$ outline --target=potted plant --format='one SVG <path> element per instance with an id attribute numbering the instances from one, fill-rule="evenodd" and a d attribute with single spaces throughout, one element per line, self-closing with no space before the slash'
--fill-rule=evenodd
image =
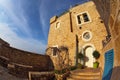
<path id="1" fill-rule="evenodd" d="M 100 54 L 96 49 L 93 53 L 93 57 L 94 57 L 96 61 L 93 63 L 93 68 L 98 68 L 99 64 L 100 63 L 96 60 L 100 57 Z"/>

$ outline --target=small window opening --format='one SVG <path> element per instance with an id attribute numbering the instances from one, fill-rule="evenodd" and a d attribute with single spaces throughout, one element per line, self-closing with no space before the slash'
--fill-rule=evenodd
<path id="1" fill-rule="evenodd" d="M 55 47 L 52 49 L 53 55 L 54 56 L 58 55 L 57 54 L 57 47 Z"/>
<path id="2" fill-rule="evenodd" d="M 83 13 L 79 13 L 81 14 L 77 15 L 77 23 L 80 24 L 84 24 L 90 21 L 90 19 L 88 15 L 89 14 L 85 12 Z"/>
<path id="3" fill-rule="evenodd" d="M 89 20 L 87 13 L 85 13 L 83 14 L 84 22 L 88 22 Z"/>
<path id="4" fill-rule="evenodd" d="M 78 22 L 80 25 L 81 23 L 80 15 L 77 16 Z"/>

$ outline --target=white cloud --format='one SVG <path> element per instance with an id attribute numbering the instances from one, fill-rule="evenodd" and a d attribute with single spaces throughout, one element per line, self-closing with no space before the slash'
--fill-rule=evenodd
<path id="1" fill-rule="evenodd" d="M 29 26 L 29 22 L 28 24 L 29 19 L 27 14 L 26 14 L 24 10 L 25 10 L 24 7 L 25 7 L 22 2 L 22 1 L 25 2 L 22 0 L 0 0 L 0 9 L 3 9 L 1 10 L 0 11 L 0 15 L 1 13 L 0 17 L 3 17 L 2 18 L 2 19 L 0 18 L 0 39 L 1 38 L 9 43 L 11 43 L 9 44 L 13 47 L 27 51 L 39 53 L 44 53 L 46 48 L 46 44 L 43 44 L 42 41 L 38 41 L 37 39 L 32 38 L 32 32 Z M 18 34 L 14 32 L 14 31 L 18 32 L 16 31 L 20 31 L 18 30 L 22 31 L 23 34 L 27 35 L 27 38 L 24 38 L 17 35 Z M 7 20 L 8 20 L 8 19 L 13 20 L 10 22 L 5 21 Z M 5 20 L 4 22 L 3 19 Z"/>
<path id="2" fill-rule="evenodd" d="M 40 14 L 40 19 L 42 26 L 41 26 L 45 37 L 47 37 L 47 33 L 46 32 L 48 31 L 49 27 L 49 21 L 48 21 L 50 17 L 51 16 L 53 16 L 57 14 L 54 12 L 58 11 L 58 14 L 62 9 L 63 7 L 63 10 L 66 5 L 67 4 L 61 4 L 60 1 L 58 1 L 54 0 L 54 3 L 48 0 L 42 0 L 40 4 L 39 12 Z M 62 8 L 61 9 L 61 7 L 62 7 Z"/>
<path id="3" fill-rule="evenodd" d="M 22 5 L 21 0 L 17 0 L 15 3 L 15 0 L 6 0 L 8 1 L 4 0 L 0 0 L 0 7 L 2 7 L 7 14 L 10 19 L 12 20 L 15 25 L 17 25 L 17 29 L 18 29 L 24 32 L 27 36 L 31 36 L 31 31 L 28 24 L 27 14 L 24 13 L 24 7 Z"/>
<path id="4" fill-rule="evenodd" d="M 47 38 L 47 34 L 46 31 L 47 33 L 47 29 L 49 26 L 48 27 L 49 22 L 48 24 L 47 21 L 49 13 L 49 8 L 47 7 L 49 7 L 48 3 L 50 2 L 46 0 L 42 0 L 40 6 L 39 11 L 40 15 L 40 19 L 42 26 L 41 25 L 43 33 L 46 38 Z"/>
<path id="5" fill-rule="evenodd" d="M 16 48 L 28 51 L 39 53 L 44 53 L 46 46 L 46 45 L 37 40 L 30 38 L 22 38 L 18 37 L 16 33 L 12 31 L 12 30 L 9 25 L 4 23 L 0 23 L 0 38 L 1 38 L 9 43 L 10 43 L 11 46 Z"/>

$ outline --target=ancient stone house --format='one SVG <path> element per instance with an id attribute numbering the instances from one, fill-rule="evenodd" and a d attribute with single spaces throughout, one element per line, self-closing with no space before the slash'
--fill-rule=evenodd
<path id="1" fill-rule="evenodd" d="M 28 77 L 28 73 L 31 71 L 49 71 L 53 70 L 53 67 L 50 58 L 49 60 L 49 56 L 51 57 L 55 69 L 57 69 L 61 66 L 59 64 L 64 62 L 58 57 L 64 57 L 63 59 L 67 60 L 63 63 L 67 64 L 67 63 L 71 66 L 75 66 L 79 62 L 77 58 L 77 54 L 81 52 L 83 54 L 88 58 L 85 62 L 85 66 L 88 68 L 92 68 L 94 66 L 92 65 L 95 60 L 92 55 L 93 51 L 96 50 L 100 52 L 100 57 L 98 61 L 99 61 L 101 69 L 102 75 L 101 74 L 102 80 L 119 80 L 120 78 L 119 74 L 120 72 L 120 26 L 120 0 L 93 0 L 83 4 L 74 6 L 72 7 L 61 15 L 52 17 L 50 20 L 50 28 L 48 40 L 48 49 L 45 51 L 48 56 L 35 54 L 21 50 L 10 47 L 9 43 L 8 43 L 1 39 L 0 38 L 0 70 L 4 70 L 1 67 L 2 66 L 6 69 L 12 74 L 16 76 L 23 77 Z M 1 79 L 3 79 L 1 77 L 8 78 L 10 77 L 7 75 L 4 76 L 0 74 L 0 80 Z M 10 80 L 13 80 L 12 76 Z M 18 77 L 17 80 L 19 80 Z"/>
<path id="2" fill-rule="evenodd" d="M 64 46 L 68 48 L 70 61 L 73 63 L 70 65 L 76 65 L 77 63 L 77 56 L 76 58 L 77 53 L 81 52 L 85 54 L 88 58 L 88 61 L 84 64 L 88 67 L 93 67 L 92 62 L 93 64 L 94 59 L 92 55 L 92 52 L 95 50 L 99 51 L 101 55 L 99 60 L 101 69 L 102 69 L 103 75 L 102 77 L 105 78 L 110 76 L 111 75 L 111 80 L 119 80 L 120 78 L 118 74 L 120 71 L 120 47 L 120 0 L 90 0 L 90 1 L 80 5 L 75 6 L 71 8 L 66 12 L 60 16 L 55 16 L 50 19 L 50 28 L 48 40 L 48 48 L 51 47 L 55 47 Z M 50 55 L 55 67 L 57 68 L 58 66 L 58 55 L 56 54 L 52 54 L 54 53 L 54 49 L 52 53 L 52 51 L 48 51 L 47 54 Z"/>
<path id="3" fill-rule="evenodd" d="M 65 13 L 60 16 L 57 17 L 57 16 L 52 17 L 50 21 L 50 28 L 48 40 L 48 47 L 55 47 L 66 46 L 68 48 L 69 54 L 69 58 L 71 62 L 72 67 L 73 66 L 77 64 L 77 54 L 80 52 L 84 53 L 85 55 L 88 59 L 89 60 L 85 62 L 85 66 L 88 67 L 93 67 L 93 63 L 95 59 L 94 59 L 92 54 L 94 50 L 96 50 L 100 52 L 101 56 L 102 56 L 103 56 L 102 51 L 103 47 L 102 40 L 104 40 L 106 37 L 108 32 L 107 32 L 104 24 L 102 19 L 101 19 L 100 15 L 97 10 L 96 7 L 96 6 L 92 1 L 79 5 L 75 6 L 71 8 Z M 54 66 L 58 67 L 57 66 L 58 61 L 57 58 L 57 54 L 54 55 L 53 52 L 47 54 L 50 55 L 53 60 Z M 102 57 L 100 57 L 99 61 L 102 63 Z M 102 66 L 101 64 L 99 65 Z"/>

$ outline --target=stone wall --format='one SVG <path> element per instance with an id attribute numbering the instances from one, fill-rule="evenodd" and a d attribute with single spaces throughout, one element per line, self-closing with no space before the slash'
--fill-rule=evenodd
<path id="1" fill-rule="evenodd" d="M 106 20 L 104 21 L 107 26 L 108 29 L 109 27 L 109 31 L 111 35 L 111 42 L 110 44 L 109 42 L 107 46 L 109 46 L 109 44 L 113 45 L 112 46 L 112 47 L 107 47 L 109 48 L 107 49 L 105 48 L 104 47 L 103 52 L 108 50 L 109 49 L 114 48 L 112 49 L 114 49 L 114 66 L 112 75 L 111 80 L 119 80 L 119 78 L 120 78 L 118 73 L 120 73 L 120 48 L 119 50 L 120 46 L 120 0 L 99 0 L 99 1 L 103 3 L 99 4 L 99 2 L 97 2 L 98 0 L 94 0 L 96 4 L 100 11 L 101 12 L 103 11 L 101 10 L 100 9 L 104 8 L 103 13 L 100 14 L 103 15 L 107 15 L 102 17 L 104 18 L 102 19 Z"/>
<path id="2" fill-rule="evenodd" d="M 103 46 L 102 44 L 102 40 L 104 40 L 106 38 L 107 34 L 104 23 L 102 21 L 102 19 L 101 19 L 99 14 L 97 10 L 95 5 L 93 4 L 95 3 L 90 2 L 83 4 L 77 7 L 73 8 L 72 13 L 73 11 L 73 18 L 72 17 L 73 21 L 73 26 L 74 24 L 73 30 L 74 34 L 77 34 L 78 35 L 78 39 L 79 43 L 78 42 L 79 46 L 78 44 L 79 48 L 79 52 L 81 49 L 82 48 L 89 46 L 94 46 L 94 49 L 99 51 L 101 55 L 99 60 L 100 64 L 100 67 L 102 67 L 102 60 L 101 58 L 103 54 L 102 51 Z M 76 18 L 74 16 L 75 16 L 80 13 L 86 11 L 88 12 L 91 19 L 91 22 L 90 23 L 81 25 L 82 26 L 76 25 Z M 83 35 L 84 31 L 90 31 L 92 36 L 91 40 L 89 41 L 85 41 L 81 38 L 83 38 Z M 80 28 L 81 26 L 81 30 Z"/>
<path id="3" fill-rule="evenodd" d="M 109 21 L 113 20 L 113 24 L 112 25 L 110 21 L 109 23 L 110 27 L 110 31 L 113 38 L 112 37 L 113 43 L 113 44 L 115 51 L 115 55 L 116 53 L 115 57 L 116 61 L 115 59 L 115 66 L 120 66 L 120 61 L 119 63 L 120 59 L 120 52 L 119 54 L 120 51 L 119 46 L 120 48 L 120 43 L 119 45 L 120 39 L 120 27 L 119 29 L 120 25 L 120 1 L 118 0 L 111 0 L 111 5 L 110 9 L 111 7 L 111 12 L 110 17 L 112 17 L 108 19 L 111 19 Z"/>
<path id="4" fill-rule="evenodd" d="M 110 34 L 110 31 L 108 23 L 109 23 L 110 9 L 110 0 L 92 0 L 90 1 L 94 1 L 94 2 L 96 5 L 96 7 L 100 15 L 100 17 L 103 21 L 104 23 L 108 34 Z"/>
<path id="5" fill-rule="evenodd" d="M 109 20 L 110 21 L 112 22 L 109 22 L 110 27 L 110 31 L 113 38 L 112 41 L 113 39 L 113 45 L 115 53 L 115 59 L 114 66 L 116 67 L 114 67 L 112 75 L 111 80 L 119 80 L 120 78 L 118 73 L 120 73 L 120 48 L 119 50 L 120 46 L 120 0 L 111 0 L 111 5 L 110 9 L 111 7 L 111 12 Z"/>
<path id="6" fill-rule="evenodd" d="M 113 46 L 115 53 L 115 66 L 120 65 L 119 61 L 118 63 L 119 59 L 119 56 L 120 58 L 119 53 L 120 49 L 118 49 L 120 46 L 119 44 L 120 40 L 120 27 L 119 29 L 120 23 L 120 19 L 119 21 L 120 17 L 119 18 L 120 14 L 120 10 L 119 12 L 120 8 L 120 1 L 118 0 L 100 0 L 98 1 L 102 3 L 98 4 L 97 0 L 94 0 L 97 6 L 97 7 L 101 8 L 99 9 L 99 12 L 103 12 L 102 11 L 104 12 L 100 14 L 103 15 L 106 15 L 104 16 L 103 16 L 103 20 L 106 20 L 104 21 L 106 25 L 107 25 L 110 30 L 108 31 L 110 32 L 113 44 Z M 100 10 L 100 9 L 104 9 L 102 10 Z"/>
<path id="7" fill-rule="evenodd" d="M 50 56 L 38 54 L 25 51 L 10 47 L 10 46 L 1 45 L 0 48 L 0 65 L 1 65 L 9 69 L 9 73 L 13 73 L 12 74 L 17 76 L 20 77 L 26 77 L 28 76 L 28 72 L 31 71 L 49 71 L 53 70 L 53 65 L 51 59 L 48 57 Z"/>
<path id="8" fill-rule="evenodd" d="M 0 37 L 0 45 L 4 45 L 9 46 L 9 43 L 8 43 L 2 39 Z"/>
<path id="9" fill-rule="evenodd" d="M 75 42 L 76 38 L 75 40 L 75 34 L 74 36 L 72 32 L 71 32 L 70 17 L 70 13 L 65 13 L 67 14 L 63 14 L 65 15 L 63 16 L 58 17 L 60 18 L 54 17 L 49 21 L 51 22 L 50 27 L 48 41 L 48 49 L 49 47 L 53 47 L 57 46 L 55 47 L 60 46 L 58 47 L 63 46 L 64 46 L 68 48 L 70 57 L 70 61 L 74 61 L 75 53 L 75 46 L 76 48 Z M 57 63 L 59 62 L 57 58 L 58 57 L 52 56 L 52 52 L 47 52 L 47 55 L 48 53 L 51 57 L 55 66 L 57 67 L 58 66 Z M 56 23 L 59 22 L 60 22 L 60 27 L 58 28 L 56 28 Z M 75 65 L 75 63 L 73 62 L 70 63 L 73 65 Z"/>

